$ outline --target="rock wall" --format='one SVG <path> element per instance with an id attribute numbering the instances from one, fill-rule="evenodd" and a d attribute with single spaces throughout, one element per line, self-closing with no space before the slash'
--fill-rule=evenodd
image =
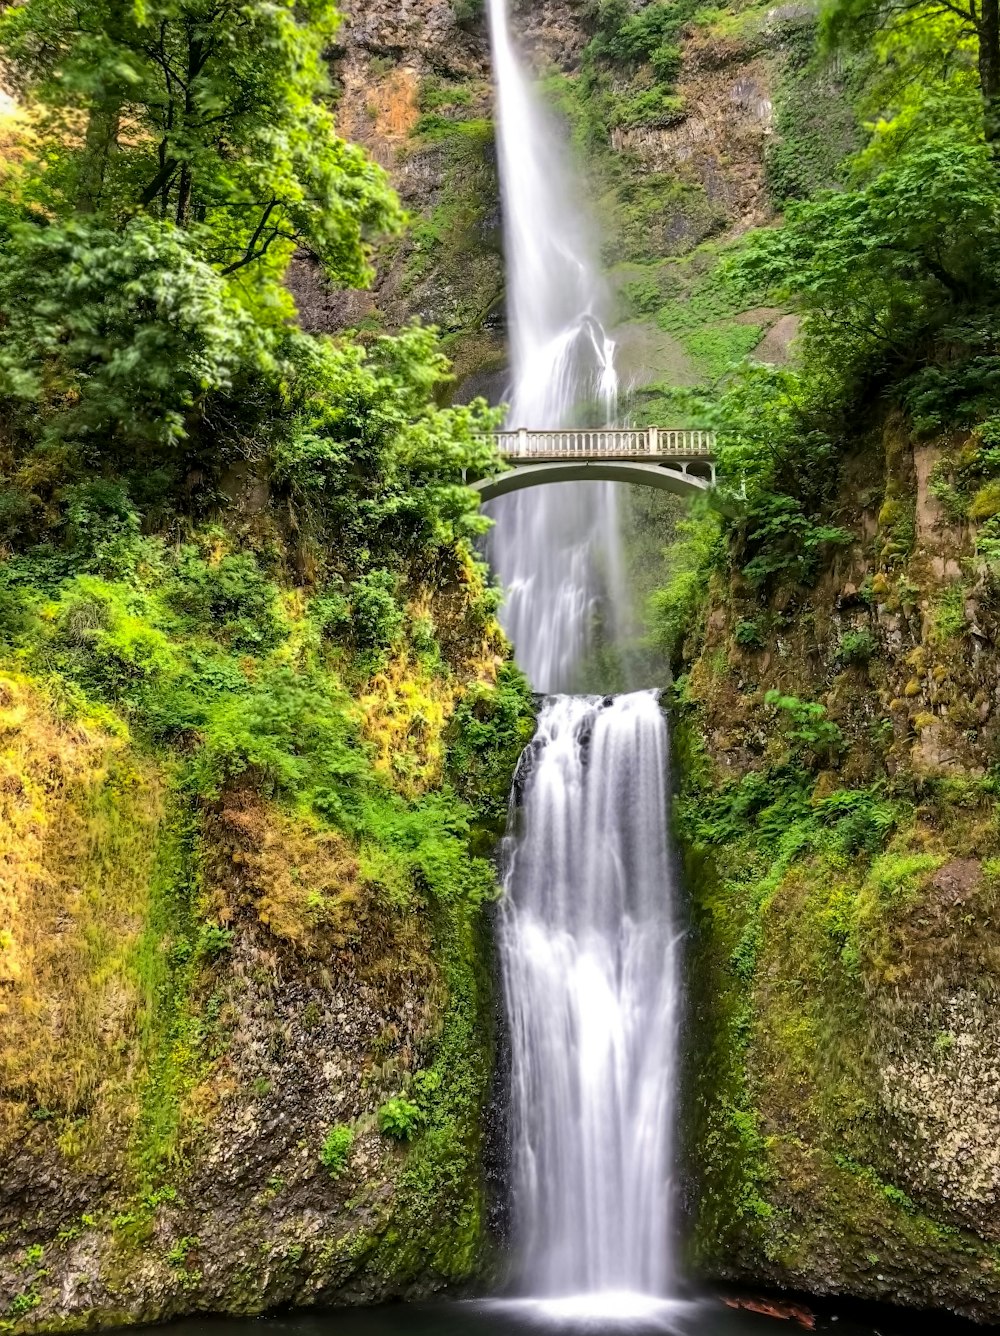
<path id="1" fill-rule="evenodd" d="M 471 1280 L 489 1260 L 482 1144 L 493 1049 L 489 865 L 479 861 L 501 831 L 511 774 L 532 726 L 530 698 L 517 677 L 494 694 L 504 643 L 495 623 L 472 604 L 483 588 L 470 569 L 465 580 L 419 599 L 421 625 L 436 628 L 444 657 L 428 671 L 399 649 L 352 705 L 366 745 L 399 794 L 383 839 L 353 836 L 273 798 L 252 769 L 212 799 L 194 794 L 175 755 L 135 742 L 116 715 L 68 708 L 49 684 L 8 671 L 0 673 L 0 1192 L 0 1318 L 4 1330 L 34 1331 L 154 1321 L 199 1311 L 253 1314 L 283 1304 L 354 1303 L 420 1295 Z M 455 754 L 448 808 L 456 825 L 435 835 L 402 800 L 439 789 Z M 403 840 L 416 861 L 408 865 L 390 831 L 397 818 L 410 822 Z M 463 880 L 475 864 L 481 871 L 472 892 Z"/>
<path id="2" fill-rule="evenodd" d="M 692 911 L 690 972 L 692 999 L 689 1205 L 694 1226 L 694 1262 L 702 1274 L 920 1306 L 945 1307 L 984 1321 L 1000 1318 L 1000 1188 L 996 1144 L 1000 1129 L 994 1095 L 1000 1058 L 1000 940 L 996 920 L 1000 835 L 993 771 L 998 717 L 998 602 L 983 560 L 975 556 L 975 524 L 961 518 L 977 495 L 977 469 L 988 444 L 975 433 L 920 444 L 893 418 L 860 441 L 842 479 L 836 510 L 852 541 L 827 552 L 815 589 L 762 593 L 738 575 L 715 579 L 703 624 L 687 646 L 677 708 L 682 784 L 678 821 L 687 854 Z"/>
<path id="3" fill-rule="evenodd" d="M 697 345 L 707 323 L 730 339 L 735 317 L 739 348 L 752 348 L 765 337 L 764 353 L 781 358 L 794 331 L 778 312 L 700 311 L 689 321 L 678 315 L 714 263 L 717 244 L 773 217 L 774 203 L 767 186 L 765 159 L 776 141 L 772 92 L 801 29 L 813 30 L 798 8 L 736 11 L 715 24 L 689 25 L 682 39 L 683 63 L 676 88 L 685 112 L 669 126 L 620 128 L 604 123 L 581 130 L 600 102 L 586 78 L 585 51 L 593 33 L 593 7 L 576 0 L 550 0 L 546 3 L 514 5 L 512 17 L 524 55 L 545 82 L 555 113 L 563 117 L 597 218 L 617 323 L 623 375 L 637 384 L 695 384 L 714 366 Z M 480 391 L 499 399 L 506 356 L 502 227 L 493 130 L 488 34 L 482 10 L 445 0 L 407 4 L 349 4 L 333 62 L 340 128 L 386 167 L 415 221 L 411 231 L 379 248 L 374 286 L 366 293 L 331 292 L 306 258 L 294 264 L 291 283 L 304 324 L 311 329 L 395 330 L 414 318 L 441 327 L 455 365 L 461 399 Z M 658 287 L 656 299 L 634 302 L 635 280 Z"/>

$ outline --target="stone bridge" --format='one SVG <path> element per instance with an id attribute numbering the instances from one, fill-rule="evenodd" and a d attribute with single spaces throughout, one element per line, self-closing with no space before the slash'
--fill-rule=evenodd
<path id="1" fill-rule="evenodd" d="M 532 486 L 567 481 L 618 481 L 650 486 L 678 494 L 688 494 L 709 489 L 715 484 L 715 436 L 713 432 L 652 427 L 542 430 L 521 429 L 496 432 L 492 438 L 507 467 L 494 476 L 469 483 L 485 501 Z"/>

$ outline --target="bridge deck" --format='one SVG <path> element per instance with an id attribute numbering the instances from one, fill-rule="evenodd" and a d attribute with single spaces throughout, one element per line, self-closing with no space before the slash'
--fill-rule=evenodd
<path id="1" fill-rule="evenodd" d="M 625 460 L 711 459 L 715 452 L 715 436 L 713 432 L 650 427 L 646 428 L 618 428 L 539 430 L 526 429 L 499 431 L 492 436 L 500 454 L 509 461 L 538 461 L 618 459 Z"/>

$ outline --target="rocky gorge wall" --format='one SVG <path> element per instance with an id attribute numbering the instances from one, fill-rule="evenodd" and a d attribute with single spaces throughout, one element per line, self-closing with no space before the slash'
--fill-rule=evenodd
<path id="1" fill-rule="evenodd" d="M 395 789 L 382 835 L 344 834 L 274 796 L 254 769 L 210 798 L 195 795 L 178 756 L 144 745 L 112 712 L 59 698 L 59 681 L 5 667 L 0 674 L 0 812 L 4 873 L 0 891 L 0 1305 L 4 1330 L 48 1330 L 158 1320 L 195 1311 L 253 1313 L 282 1304 L 348 1303 L 424 1294 L 477 1273 L 484 1259 L 483 1119 L 493 1058 L 488 902 L 493 892 L 486 853 L 502 825 L 510 774 L 532 727 L 530 698 L 502 664 L 505 647 L 494 621 L 481 613 L 479 579 L 469 570 L 461 580 L 419 597 L 419 624 L 440 638 L 448 657 L 422 666 L 411 645 L 399 646 L 349 711 L 362 744 Z M 434 835 L 425 816 L 446 783 L 451 814 Z M 476 791 L 474 825 L 455 805 Z"/>
<path id="2" fill-rule="evenodd" d="M 688 643 L 676 692 L 682 780 L 677 824 L 687 852 L 692 912 L 691 1202 L 695 1263 L 703 1273 L 918 1306 L 941 1306 L 990 1322 L 1000 1314 L 996 1083 L 998 1024 L 997 858 L 1000 838 L 994 769 L 997 720 L 996 595 L 974 541 L 989 508 L 979 472 L 989 445 L 980 432 L 916 444 L 898 418 L 861 438 L 841 483 L 836 511 L 851 540 L 827 560 L 813 591 L 763 597 L 739 576 L 713 584 L 701 627 Z"/>

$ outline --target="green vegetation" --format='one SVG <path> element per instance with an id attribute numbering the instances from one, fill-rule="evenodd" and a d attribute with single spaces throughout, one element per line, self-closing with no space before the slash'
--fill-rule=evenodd
<path id="1" fill-rule="evenodd" d="M 403 1097 L 395 1097 L 383 1103 L 378 1112 L 379 1129 L 386 1135 L 398 1141 L 411 1141 L 416 1136 L 424 1121 L 424 1115 L 418 1105 Z"/>
<path id="2" fill-rule="evenodd" d="M 603 119 L 608 127 L 665 126 L 683 118 L 683 105 L 673 91 L 682 60 L 678 39 L 698 6 L 695 0 L 677 4 L 672 0 L 656 0 L 634 11 L 625 0 L 601 0 L 596 8 L 595 33 L 584 54 L 585 96 L 589 104 L 591 117 Z M 627 82 L 622 88 L 622 75 Z"/>
<path id="3" fill-rule="evenodd" d="M 320 1152 L 320 1160 L 330 1177 L 335 1180 L 343 1176 L 346 1168 L 349 1155 L 355 1139 L 355 1132 L 350 1126 L 338 1125 L 331 1128 L 324 1139 Z"/>
<path id="4" fill-rule="evenodd" d="M 366 1268 L 380 1287 L 471 1275 L 482 1255 L 481 1120 L 490 1063 L 490 981 L 479 976 L 482 910 L 497 894 L 489 852 L 518 752 L 531 731 L 531 699 L 494 619 L 498 598 L 472 545 L 486 525 L 463 476 L 493 468 L 485 404 L 443 409 L 451 373 L 434 329 L 412 326 L 392 336 L 306 336 L 284 280 L 293 253 L 312 257 L 335 288 L 368 283 L 375 243 L 401 230 L 404 216 L 382 170 L 335 134 L 326 59 L 340 19 L 328 3 L 211 5 L 182 0 L 134 9 L 33 0 L 0 18 L 0 56 L 27 115 L 10 121 L 0 209 L 0 397 L 4 427 L 0 466 L 0 685 L 3 857 L 12 879 L 0 894 L 0 986 L 16 983 L 0 1043 L 0 1150 L 32 1137 L 32 1155 L 75 1184 L 73 1220 L 52 1220 L 53 1247 L 91 1233 L 107 1293 L 122 1294 L 167 1211 L 175 1241 L 158 1258 L 169 1303 L 209 1282 L 216 1239 L 182 1232 L 189 1185 L 250 1107 L 262 1119 L 286 1097 L 288 1076 L 277 1066 L 292 1033 L 304 1047 L 321 1041 L 334 988 L 355 1008 L 401 1010 L 400 988 L 421 994 L 421 1009 L 365 1048 L 366 1023 L 355 1015 L 359 1085 L 338 1068 L 342 1093 L 307 1090 L 295 1112 L 325 1171 L 307 1180 L 350 1177 L 352 1196 L 338 1205 L 352 1229 L 320 1256 L 281 1240 L 288 1272 L 310 1264 L 331 1288 Z M 491 127 L 470 113 L 475 89 L 427 80 L 414 144 L 490 172 Z M 264 1201 L 275 1211 L 302 1157 L 278 1139 L 259 1200 L 236 1201 L 248 1249 L 270 1247 Z M 59 1296 L 46 1244 L 5 1239 L 38 1273 L 4 1316 L 14 1322 Z M 416 233 L 417 253 L 444 250 L 481 215 L 459 219 L 445 191 L 444 215 Z M 351 1154 L 355 1136 L 374 1122 L 401 1144 L 378 1163 Z M 262 1266 L 233 1301 L 246 1310 L 266 1303 Z M 294 979 L 295 1008 L 272 986 Z M 364 1201 L 365 1230 L 351 1214 Z"/>

